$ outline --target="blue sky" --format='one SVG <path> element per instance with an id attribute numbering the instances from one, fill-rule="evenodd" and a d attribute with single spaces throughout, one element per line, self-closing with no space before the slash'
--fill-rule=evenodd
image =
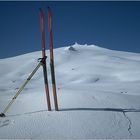
<path id="1" fill-rule="evenodd" d="M 99 1 L 97 2 L 93 1 L 87 2 L 76 2 L 72 1 L 68 2 L 63 1 L 55 2 L 41 1 L 43 2 L 0 2 L 0 58 L 4 58 L 18 55 L 30 52 L 41 50 L 41 39 L 40 26 L 39 7 L 43 8 L 45 13 L 46 47 L 48 50 L 48 44 L 47 21 L 47 7 L 50 6 L 52 10 L 53 14 L 53 26 L 54 46 L 55 48 L 60 47 L 71 45 L 76 42 L 80 44 L 94 44 L 106 48 L 123 51 L 136 52 L 140 53 L 140 2 L 134 2 L 130 1 L 126 2 L 116 1 L 117 2 L 112 1 L 104 2 Z"/>

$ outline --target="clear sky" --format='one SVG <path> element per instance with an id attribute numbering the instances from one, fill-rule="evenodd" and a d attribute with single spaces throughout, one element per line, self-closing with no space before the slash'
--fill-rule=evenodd
<path id="1" fill-rule="evenodd" d="M 117 50 L 125 51 L 136 52 L 140 53 L 140 2 L 120 2 L 122 1 L 114 2 L 104 2 L 106 1 L 100 2 L 91 1 L 89 2 L 64 2 L 47 2 L 41 1 L 43 2 L 0 2 L 0 58 L 10 57 L 30 52 L 41 50 L 41 39 L 40 26 L 39 7 L 43 8 L 45 12 L 45 29 L 47 32 L 47 7 L 50 6 L 52 10 L 53 14 L 53 24 L 54 46 L 55 48 L 60 47 L 71 45 L 76 42 L 80 44 L 94 44 L 106 48 Z M 48 50 L 48 34 L 46 31 L 46 47 Z"/>

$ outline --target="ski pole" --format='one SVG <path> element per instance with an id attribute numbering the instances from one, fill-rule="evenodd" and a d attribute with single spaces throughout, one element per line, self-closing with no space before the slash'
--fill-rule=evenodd
<path id="1" fill-rule="evenodd" d="M 9 103 L 5 108 L 4 110 L 0 115 L 0 117 L 5 117 L 5 114 L 10 107 L 16 99 L 21 92 L 24 88 L 26 85 L 30 80 L 39 68 L 42 64 L 42 60 L 41 60 L 34 70 L 32 72 L 27 79 L 21 86 L 15 95 Z"/>

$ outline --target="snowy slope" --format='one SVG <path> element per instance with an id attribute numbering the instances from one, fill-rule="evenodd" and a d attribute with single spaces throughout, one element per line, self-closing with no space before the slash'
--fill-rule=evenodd
<path id="1" fill-rule="evenodd" d="M 75 44 L 71 46 L 55 49 L 55 56 L 56 78 L 59 107 L 60 111 L 56 112 L 54 110 L 50 112 L 47 111 L 46 96 L 45 96 L 43 79 L 42 68 L 40 68 L 33 78 L 16 100 L 10 109 L 8 110 L 6 118 L 0 118 L 0 138 L 61 138 L 59 139 L 66 138 L 140 138 L 140 60 L 140 54 L 115 51 L 102 48 L 92 45 L 83 45 Z M 35 52 L 27 54 L 0 60 L 0 113 L 15 94 L 19 87 L 26 79 L 37 64 L 37 58 L 41 57 L 41 52 Z M 54 109 L 52 93 L 50 72 L 49 63 L 49 59 L 47 59 L 48 65 L 48 69 L 52 107 Z M 46 54 L 50 54 L 48 50 Z"/>

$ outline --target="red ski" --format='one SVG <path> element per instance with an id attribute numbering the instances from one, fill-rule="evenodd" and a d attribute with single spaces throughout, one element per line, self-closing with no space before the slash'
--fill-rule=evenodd
<path id="1" fill-rule="evenodd" d="M 58 111 L 58 105 L 57 96 L 56 89 L 55 74 L 54 63 L 53 48 L 53 42 L 52 27 L 52 13 L 50 8 L 48 6 L 48 26 L 49 36 L 49 40 L 50 54 L 50 62 L 51 74 L 52 82 L 53 94 L 54 98 L 55 110 Z"/>
<path id="2" fill-rule="evenodd" d="M 40 9 L 40 21 L 41 27 L 42 41 L 42 59 L 43 69 L 44 77 L 45 89 L 47 101 L 48 109 L 50 112 L 51 108 L 50 98 L 49 91 L 48 80 L 47 76 L 47 72 L 46 59 L 45 44 L 45 39 L 44 24 L 44 14 L 41 8 Z"/>

